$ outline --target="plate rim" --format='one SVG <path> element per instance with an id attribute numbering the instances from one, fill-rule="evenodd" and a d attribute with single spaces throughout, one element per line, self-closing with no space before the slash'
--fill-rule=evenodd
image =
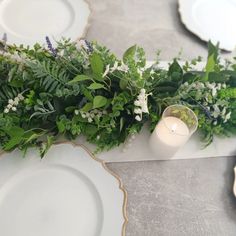
<path id="1" fill-rule="evenodd" d="M 93 9 L 91 3 L 90 4 L 89 0 L 80 0 L 82 1 L 86 4 L 87 4 L 89 12 L 87 19 L 87 23 L 84 28 L 81 34 L 82 35 L 77 36 L 73 38 L 72 37 L 74 36 L 68 37 L 73 41 L 77 42 L 82 39 L 86 38 L 86 36 L 91 25 L 92 25 L 92 21 Z M 40 43 L 42 45 L 47 43 L 40 40 L 36 41 L 35 40 L 31 40 L 27 42 L 19 43 L 19 42 L 17 39 L 15 43 L 14 40 L 10 40 L 9 42 L 7 39 L 6 43 L 7 45 L 11 45 L 15 44 L 18 45 L 22 44 L 31 48 L 33 47 L 35 43 Z M 58 38 L 55 38 L 54 36 L 52 37 L 53 41 L 58 40 Z M 0 5 L 3 1 L 5 0 L 0 0 Z M 64 37 L 62 34 L 59 39 Z M 45 37 L 47 36 L 46 34 Z M 47 35 L 50 36 L 52 35 Z M 1 151 L 0 154 L 1 156 Z M 0 36 L 1 38 L 1 34 Z"/>
<path id="2" fill-rule="evenodd" d="M 217 43 L 213 38 L 213 40 L 208 38 L 207 36 L 203 34 L 197 28 L 196 30 L 195 24 L 186 20 L 186 17 L 183 9 L 185 8 L 184 3 L 187 2 L 188 2 L 189 5 L 191 1 L 182 0 L 178 0 L 178 11 L 180 18 L 181 22 L 185 27 L 188 31 L 195 35 L 196 37 L 205 42 L 208 42 L 210 40 L 214 43 L 216 44 Z M 225 46 L 220 44 L 219 47 L 227 52 L 232 52 L 236 48 L 236 44 L 232 47 Z M 219 40 L 218 41 L 219 43 Z"/>
<path id="3" fill-rule="evenodd" d="M 58 141 L 53 144 L 53 146 L 58 146 L 62 144 L 68 144 L 73 146 L 74 147 L 79 147 L 83 149 L 88 155 L 90 158 L 99 163 L 100 163 L 104 170 L 107 172 L 117 180 L 119 188 L 123 194 L 122 212 L 123 218 L 123 222 L 121 232 L 121 236 L 125 236 L 126 234 L 126 229 L 128 222 L 127 209 L 128 195 L 126 190 L 121 179 L 117 174 L 107 167 L 107 166 L 104 160 L 102 160 L 96 157 L 95 156 L 85 145 L 71 141 Z M 0 150 L 0 159 L 3 158 L 4 154 L 8 154 L 11 152 L 5 152 L 7 151 Z"/>

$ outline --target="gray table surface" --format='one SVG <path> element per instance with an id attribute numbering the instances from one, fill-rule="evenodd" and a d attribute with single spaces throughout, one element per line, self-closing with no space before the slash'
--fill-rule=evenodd
<path id="1" fill-rule="evenodd" d="M 236 200 L 232 194 L 233 176 L 233 168 L 236 163 L 236 158 L 214 158 L 187 160 L 120 163 L 114 163 L 107 165 L 120 176 L 128 193 L 128 212 L 129 222 L 126 234 L 128 236 L 226 236 L 236 236 Z M 120 57 L 126 48 L 134 44 L 139 44 L 145 48 L 149 60 L 155 59 L 155 50 L 162 49 L 161 59 L 168 60 L 174 57 L 181 51 L 183 59 L 190 59 L 199 55 L 206 57 L 207 51 L 206 44 L 185 29 L 179 19 L 176 0 L 88 0 L 93 11 L 90 27 L 87 34 L 89 40 L 95 40 L 107 46 Z M 223 57 L 232 57 L 233 53 L 224 53 Z"/>

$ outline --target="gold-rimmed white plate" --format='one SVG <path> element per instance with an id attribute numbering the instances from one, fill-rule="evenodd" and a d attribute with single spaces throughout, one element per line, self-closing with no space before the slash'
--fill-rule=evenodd
<path id="1" fill-rule="evenodd" d="M 45 43 L 45 36 L 48 36 L 58 40 L 62 37 L 70 38 L 74 40 L 84 36 L 88 24 L 90 12 L 90 8 L 86 0 L 0 0 L 0 35 L 6 33 L 9 44 L 10 43 L 29 45 L 34 45 L 36 42 L 41 43 Z"/>
<path id="2" fill-rule="evenodd" d="M 66 143 L 53 146 L 41 161 L 36 150 L 29 151 L 24 159 L 18 151 L 2 155 L 0 159 L 0 235 L 9 236 L 76 236 L 80 235 L 85 236 L 120 236 L 125 234 L 125 226 L 127 222 L 126 211 L 126 193 L 122 186 L 121 181 L 110 172 L 106 167 L 104 163 L 94 158 L 85 148 Z"/>
<path id="3" fill-rule="evenodd" d="M 219 47 L 228 51 L 234 51 L 236 44 L 236 32 L 233 26 L 236 21 L 236 0 L 179 0 L 179 11 L 181 18 L 182 22 L 185 24 L 186 28 L 195 34 L 200 38 L 205 41 L 211 40 L 215 44 L 219 42 Z"/>

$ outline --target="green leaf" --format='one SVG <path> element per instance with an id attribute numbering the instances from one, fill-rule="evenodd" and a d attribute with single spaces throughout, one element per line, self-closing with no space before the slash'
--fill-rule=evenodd
<path id="1" fill-rule="evenodd" d="M 214 68 L 216 63 L 215 59 L 214 54 L 213 54 L 209 56 L 207 62 L 205 69 L 206 72 L 210 72 L 214 71 Z"/>
<path id="2" fill-rule="evenodd" d="M 121 81 L 120 79 L 119 85 L 122 90 L 126 89 L 126 88 L 128 84 L 128 80 L 126 79 L 122 79 Z"/>
<path id="3" fill-rule="evenodd" d="M 93 82 L 95 83 L 90 84 L 89 88 L 88 86 L 87 88 L 91 90 L 94 90 L 104 88 L 104 85 L 99 83 Z"/>
<path id="4" fill-rule="evenodd" d="M 6 134 L 7 134 L 11 137 L 22 137 L 24 133 L 24 130 L 22 128 L 15 126 L 13 127 L 10 128 L 12 129 L 6 129 L 4 130 Z"/>
<path id="5" fill-rule="evenodd" d="M 56 122 L 59 133 L 64 133 L 66 129 L 65 125 L 63 121 L 58 121 Z"/>
<path id="6" fill-rule="evenodd" d="M 96 53 L 93 53 L 91 57 L 90 58 L 90 62 L 93 73 L 95 79 L 100 81 L 104 79 L 102 76 L 104 68 L 104 65 L 102 59 L 100 55 Z"/>
<path id="7" fill-rule="evenodd" d="M 93 104 L 92 103 L 89 103 L 85 104 L 85 105 L 81 110 L 81 111 L 86 112 L 87 112 L 93 108 Z"/>
<path id="8" fill-rule="evenodd" d="M 213 42 L 209 41 L 208 44 L 208 58 L 210 55 L 214 55 L 214 60 L 217 61 L 219 54 L 219 43 L 218 43 L 215 45 L 211 43 Z"/>
<path id="9" fill-rule="evenodd" d="M 125 64 L 128 60 L 128 58 L 132 57 L 130 58 L 134 57 L 137 47 L 135 44 L 134 46 L 132 46 L 126 50 L 123 56 L 123 61 Z"/>
<path id="10" fill-rule="evenodd" d="M 120 132 L 121 132 L 124 126 L 124 119 L 125 118 L 121 117 L 120 122 Z"/>
<path id="11" fill-rule="evenodd" d="M 77 75 L 74 79 L 68 82 L 68 84 L 72 84 L 78 82 L 89 80 L 92 80 L 92 78 L 86 75 Z"/>
<path id="12" fill-rule="evenodd" d="M 16 137 L 12 137 L 3 147 L 3 148 L 5 151 L 9 151 L 11 150 L 22 141 L 22 136 L 14 136 Z"/>
<path id="13" fill-rule="evenodd" d="M 102 96 L 96 96 L 95 98 L 94 96 L 93 105 L 93 109 L 98 108 L 105 106 L 107 102 L 107 98 Z"/>

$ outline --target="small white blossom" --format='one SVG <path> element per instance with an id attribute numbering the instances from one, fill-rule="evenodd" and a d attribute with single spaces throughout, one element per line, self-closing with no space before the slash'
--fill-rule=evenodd
<path id="1" fill-rule="evenodd" d="M 74 111 L 75 115 L 78 115 L 80 113 L 78 112 L 80 111 L 76 110 Z"/>
<path id="2" fill-rule="evenodd" d="M 125 73 L 128 72 L 129 68 L 126 64 L 122 63 L 121 66 L 118 67 L 117 70 L 125 72 Z"/>
<path id="3" fill-rule="evenodd" d="M 4 113 L 9 113 L 9 109 L 7 108 L 5 108 L 4 111 Z"/>
<path id="4" fill-rule="evenodd" d="M 18 94 L 18 96 L 16 96 L 20 99 L 18 100 L 24 100 L 24 96 L 22 94 Z"/>
<path id="5" fill-rule="evenodd" d="M 226 83 L 222 84 L 222 88 L 226 88 L 226 84 L 224 84 Z"/>
<path id="6" fill-rule="evenodd" d="M 88 119 L 89 124 L 90 123 L 94 120 L 90 117 Z"/>
<path id="7" fill-rule="evenodd" d="M 14 103 L 18 103 L 20 100 L 17 96 L 14 100 Z"/>
<path id="8" fill-rule="evenodd" d="M 102 76 L 104 79 L 105 75 L 106 77 L 107 75 L 110 71 L 110 67 L 109 63 L 106 67 L 105 71 Z"/>
<path id="9" fill-rule="evenodd" d="M 11 109 L 12 107 L 11 103 L 10 105 L 9 103 L 7 106 L 8 109 Z"/>
<path id="10" fill-rule="evenodd" d="M 14 103 L 13 99 L 9 99 L 8 102 L 8 104 L 13 105 Z"/>
<path id="11" fill-rule="evenodd" d="M 142 113 L 142 109 L 138 108 L 136 108 L 135 110 L 134 108 L 134 113 L 137 114 L 141 114 Z"/>
<path id="12" fill-rule="evenodd" d="M 231 115 L 231 111 L 225 116 L 224 123 L 225 123 L 230 119 Z"/>
<path id="13" fill-rule="evenodd" d="M 137 99 L 134 103 L 135 106 L 140 106 L 141 104 Z"/>
<path id="14" fill-rule="evenodd" d="M 100 135 L 97 135 L 96 139 L 99 140 L 100 139 Z"/>
<path id="15" fill-rule="evenodd" d="M 217 121 L 215 120 L 213 123 L 213 125 L 217 125 Z"/>
<path id="16" fill-rule="evenodd" d="M 16 111 L 18 109 L 16 107 L 12 107 L 12 111 Z"/>
<path id="17" fill-rule="evenodd" d="M 142 120 L 140 116 L 138 115 L 136 117 L 135 115 L 135 119 L 138 121 L 141 121 Z"/>
<path id="18" fill-rule="evenodd" d="M 81 116 L 82 118 L 86 118 L 86 114 L 84 113 L 82 113 Z"/>

